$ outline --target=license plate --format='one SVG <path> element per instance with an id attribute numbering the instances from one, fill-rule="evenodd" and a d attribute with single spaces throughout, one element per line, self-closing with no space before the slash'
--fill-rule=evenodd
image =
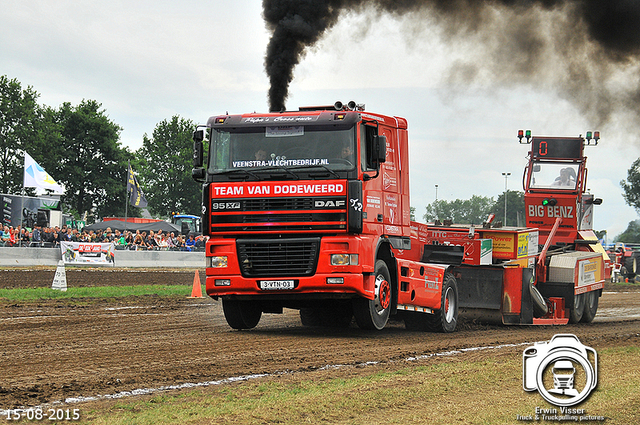
<path id="1" fill-rule="evenodd" d="M 279 290 L 294 289 L 295 284 L 294 280 L 262 280 L 264 281 L 259 281 L 260 289 L 265 290 Z"/>

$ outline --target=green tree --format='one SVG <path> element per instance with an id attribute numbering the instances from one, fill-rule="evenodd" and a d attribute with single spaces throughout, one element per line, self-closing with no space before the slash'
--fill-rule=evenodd
<path id="1" fill-rule="evenodd" d="M 628 172 L 627 180 L 622 180 L 620 184 L 624 191 L 623 196 L 629 206 L 635 207 L 636 211 L 640 212 L 640 158 L 638 158 L 631 166 Z"/>
<path id="2" fill-rule="evenodd" d="M 524 196 L 524 192 L 514 191 L 506 191 L 507 209 L 507 220 L 504 219 L 505 205 L 505 193 L 501 194 L 496 201 L 491 211 L 496 215 L 495 220 L 500 221 L 506 226 L 511 226 L 524 225 L 524 215 L 525 209 Z"/>
<path id="3" fill-rule="evenodd" d="M 495 202 L 493 198 L 474 195 L 471 199 L 464 200 L 458 199 L 454 201 L 437 200 L 427 206 L 426 211 L 423 217 L 428 223 L 437 219 L 441 221 L 449 219 L 458 224 L 479 224 L 483 223 L 491 212 Z"/>
<path id="4" fill-rule="evenodd" d="M 139 172 L 149 209 L 153 214 L 160 216 L 169 216 L 171 212 L 193 214 L 200 215 L 201 207 L 201 185 L 195 182 L 191 176 L 193 153 L 192 135 L 197 125 L 192 121 L 175 115 L 169 120 L 164 120 L 157 124 L 150 139 L 146 133 L 143 137 L 143 145 L 136 153 L 138 160 L 141 165 Z"/>
<path id="5" fill-rule="evenodd" d="M 46 166 L 58 172 L 59 179 L 65 186 L 66 191 L 61 199 L 68 210 L 78 216 L 88 213 L 89 220 L 106 216 L 123 216 L 125 212 L 127 161 L 132 155 L 127 149 L 122 147 L 119 141 L 121 127 L 110 120 L 101 104 L 93 100 L 84 100 L 77 106 L 72 106 L 69 102 L 65 103 L 56 111 L 51 112 L 57 125 L 58 135 L 51 135 L 52 140 L 59 139 L 59 144 L 50 146 L 51 160 L 45 161 Z"/>
<path id="6" fill-rule="evenodd" d="M 0 193 L 18 193 L 22 190 L 23 180 L 24 156 L 21 151 L 25 149 L 33 156 L 30 148 L 36 141 L 38 135 L 34 128 L 39 120 L 39 107 L 37 103 L 38 94 L 30 86 L 24 89 L 16 79 L 9 80 L 7 76 L 0 76 Z"/>
<path id="7" fill-rule="evenodd" d="M 614 240 L 615 242 L 632 243 L 640 243 L 640 220 L 630 221 L 627 228 L 622 234 L 616 236 Z"/>

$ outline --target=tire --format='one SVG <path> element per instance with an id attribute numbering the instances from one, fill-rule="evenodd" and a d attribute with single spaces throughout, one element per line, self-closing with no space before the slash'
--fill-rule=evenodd
<path id="1" fill-rule="evenodd" d="M 592 291 L 585 294 L 584 311 L 580 322 L 587 323 L 591 323 L 594 319 L 597 313 L 599 302 L 600 291 Z"/>
<path id="2" fill-rule="evenodd" d="M 583 316 L 584 311 L 586 302 L 585 303 L 586 298 L 586 294 L 580 294 L 578 295 L 574 295 L 574 300 L 573 307 L 570 311 L 569 319 L 569 323 L 575 324 L 580 322 Z"/>
<path id="3" fill-rule="evenodd" d="M 322 321 L 320 316 L 321 310 L 314 308 L 301 308 L 299 312 L 300 317 L 302 325 L 306 327 L 317 327 L 321 326 Z"/>
<path id="4" fill-rule="evenodd" d="M 423 332 L 432 330 L 430 324 L 428 320 L 428 313 L 408 312 L 403 313 L 404 318 L 404 322 L 406 330 L 411 331 L 418 331 Z"/>
<path id="5" fill-rule="evenodd" d="M 262 312 L 258 305 L 254 302 L 223 299 L 222 303 L 224 315 L 227 322 L 231 328 L 239 330 L 254 328 L 259 322 L 261 318 Z"/>
<path id="6" fill-rule="evenodd" d="M 347 328 L 351 323 L 353 315 L 352 307 L 350 303 L 340 302 L 332 302 L 334 303 L 329 303 L 322 307 L 316 308 L 301 308 L 299 314 L 303 326 L 308 327 L 319 327 L 342 328 Z"/>
<path id="7" fill-rule="evenodd" d="M 373 300 L 362 298 L 353 299 L 353 312 L 358 325 L 361 329 L 382 330 L 388 321 L 391 309 L 391 301 L 392 291 L 390 274 L 386 263 L 382 260 L 377 260 L 375 264 L 375 295 Z"/>
<path id="8" fill-rule="evenodd" d="M 546 302 L 543 297 L 535 286 L 531 282 L 530 287 L 530 292 L 533 303 L 533 307 L 534 317 L 538 318 L 543 316 L 548 313 L 548 308 Z"/>
<path id="9" fill-rule="evenodd" d="M 632 253 L 632 255 L 624 259 L 624 266 L 626 270 L 626 274 L 623 276 L 626 278 L 632 278 L 636 276 L 637 272 L 637 255 L 636 253 Z"/>
<path id="10" fill-rule="evenodd" d="M 454 276 L 450 273 L 445 273 L 441 294 L 441 308 L 435 311 L 433 315 L 426 315 L 427 326 L 431 331 L 447 333 L 454 332 L 457 326 L 458 312 L 458 292 L 457 283 Z"/>

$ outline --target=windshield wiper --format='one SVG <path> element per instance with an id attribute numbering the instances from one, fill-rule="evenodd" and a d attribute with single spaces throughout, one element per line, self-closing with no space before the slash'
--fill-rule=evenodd
<path id="1" fill-rule="evenodd" d="M 260 168 L 260 171 L 280 170 L 284 171 L 289 174 L 293 176 L 296 180 L 299 180 L 300 178 L 299 176 L 291 171 L 285 167 L 279 166 L 270 166 L 272 167 L 268 167 Z"/>
<path id="2" fill-rule="evenodd" d="M 289 168 L 294 169 L 301 169 L 308 168 L 321 167 L 337 178 L 340 178 L 340 175 L 333 170 L 324 165 L 320 164 L 317 164 L 312 166 L 306 165 L 291 167 Z"/>
<path id="3" fill-rule="evenodd" d="M 216 175 L 222 175 L 235 173 L 240 172 L 244 172 L 244 173 L 253 177 L 257 180 L 261 180 L 260 176 L 257 174 L 251 171 L 245 169 L 239 168 L 237 169 L 225 170 L 225 171 L 214 173 Z"/>

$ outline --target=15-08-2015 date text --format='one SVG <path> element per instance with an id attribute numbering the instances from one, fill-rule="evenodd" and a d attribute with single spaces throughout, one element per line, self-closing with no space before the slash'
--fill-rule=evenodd
<path id="1" fill-rule="evenodd" d="M 51 408 L 45 409 L 39 408 L 29 408 L 25 409 L 9 409 L 4 412 L 4 419 L 8 421 L 19 421 L 23 420 L 30 421 L 40 421 L 44 420 L 51 421 L 77 421 L 81 419 L 80 409 L 65 409 L 57 408 L 58 409 Z"/>

